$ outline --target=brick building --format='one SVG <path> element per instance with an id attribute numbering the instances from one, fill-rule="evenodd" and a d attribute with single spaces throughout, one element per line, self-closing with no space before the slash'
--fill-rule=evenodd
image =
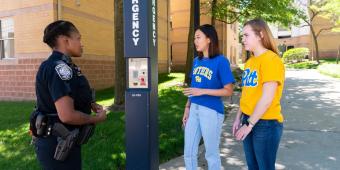
<path id="1" fill-rule="evenodd" d="M 114 82 L 114 5 L 114 0 L 97 1 L 91 0 L 86 1 L 74 0 L 35 0 L 25 1 L 1 0 L 0 3 L 0 30 L 1 34 L 0 41 L 0 100 L 26 100 L 35 99 L 35 90 L 34 86 L 36 73 L 40 63 L 48 57 L 50 53 L 49 47 L 42 42 L 43 30 L 48 24 L 58 19 L 62 19 L 72 21 L 77 27 L 82 35 L 82 42 L 84 46 L 84 55 L 78 59 L 74 59 L 76 64 L 80 66 L 84 73 L 90 81 L 91 86 L 97 89 L 101 89 L 113 86 Z M 158 21 L 159 26 L 158 30 L 160 35 L 158 40 L 159 50 L 159 72 L 167 72 L 168 63 L 167 44 L 168 40 L 167 35 L 167 13 L 166 9 L 167 4 L 166 0 L 160 0 L 158 5 L 159 11 L 165 12 L 158 12 L 159 17 Z"/>
<path id="2" fill-rule="evenodd" d="M 68 20 L 74 23 L 77 27 L 82 35 L 82 42 L 84 46 L 84 53 L 82 57 L 74 60 L 89 80 L 92 87 L 96 89 L 101 89 L 110 87 L 114 85 L 114 9 L 114 0 L 97 1 L 93 0 L 32 0 L 28 1 L 18 0 L 0 0 L 0 91 L 0 100 L 30 100 L 35 99 L 35 76 L 40 63 L 48 57 L 51 51 L 48 46 L 42 42 L 43 30 L 48 24 L 58 19 Z M 182 67 L 186 57 L 186 46 L 189 18 L 188 12 L 190 0 L 158 0 L 158 37 L 158 69 L 160 73 L 164 72 L 168 72 L 170 67 Z M 227 44 L 233 44 L 237 36 L 237 25 L 229 26 L 217 22 L 218 34 L 222 37 L 221 41 L 223 52 L 232 57 L 231 61 L 235 63 L 237 59 L 237 48 L 224 45 Z M 208 19 L 202 16 L 201 23 L 207 23 Z M 170 16 L 172 19 L 172 23 L 174 27 L 170 28 Z M 181 6 L 186 8 L 176 10 L 176 8 Z M 170 4 L 175 6 L 171 9 Z"/>

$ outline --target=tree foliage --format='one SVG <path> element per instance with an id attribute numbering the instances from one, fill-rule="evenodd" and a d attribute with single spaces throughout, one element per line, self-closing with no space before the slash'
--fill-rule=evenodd
<path id="1" fill-rule="evenodd" d="M 326 30 L 328 29 L 335 32 L 340 32 L 340 1 L 338 0 L 310 0 L 311 4 L 310 4 L 309 8 L 313 13 L 314 11 L 314 15 L 318 15 L 322 18 L 329 20 L 332 25 L 330 27 L 323 29 Z"/>
<path id="2" fill-rule="evenodd" d="M 217 0 L 215 8 L 212 8 L 213 4 L 213 0 L 210 0 L 202 3 L 202 7 L 206 9 L 211 16 L 215 16 L 217 20 L 230 24 L 237 21 L 241 23 L 247 20 L 254 18 L 261 18 L 267 21 L 273 23 L 278 23 L 284 26 L 287 26 L 291 24 L 299 24 L 299 19 L 295 17 L 299 11 L 294 5 L 292 0 L 269 0 L 271 1 L 265 0 Z"/>
<path id="3" fill-rule="evenodd" d="M 315 50 L 316 50 L 316 54 L 315 58 L 319 64 L 319 49 L 318 38 L 321 33 L 328 30 L 329 31 L 340 32 L 340 1 L 338 0 L 309 0 L 309 3 L 307 7 L 309 13 L 309 17 L 305 14 L 304 13 L 300 13 L 299 15 L 306 24 L 306 26 L 309 26 L 311 31 L 314 42 Z M 328 20 L 331 24 L 325 27 L 321 28 L 320 27 L 317 31 L 313 24 L 318 17 Z"/>

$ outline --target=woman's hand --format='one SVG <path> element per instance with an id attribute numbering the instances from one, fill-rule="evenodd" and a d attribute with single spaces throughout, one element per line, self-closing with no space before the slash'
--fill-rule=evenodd
<path id="1" fill-rule="evenodd" d="M 190 108 L 189 107 L 185 107 L 185 108 L 182 120 L 182 127 L 184 128 L 187 122 L 188 121 Z"/>
<path id="2" fill-rule="evenodd" d="M 236 139 L 239 140 L 244 140 L 251 131 L 252 129 L 252 127 L 245 125 L 243 125 L 236 133 Z"/>
<path id="3" fill-rule="evenodd" d="M 185 88 L 183 91 L 184 95 L 189 96 L 199 96 L 204 95 L 204 89 L 198 88 Z"/>
<path id="4" fill-rule="evenodd" d="M 237 131 L 240 127 L 240 119 L 239 118 L 235 118 L 234 123 L 233 121 L 232 132 L 232 133 L 234 137 Z"/>

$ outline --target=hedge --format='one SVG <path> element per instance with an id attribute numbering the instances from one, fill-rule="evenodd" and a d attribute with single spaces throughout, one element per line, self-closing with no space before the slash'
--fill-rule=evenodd
<path id="1" fill-rule="evenodd" d="M 309 49 L 307 48 L 295 48 L 291 49 L 287 51 L 283 54 L 283 58 L 286 63 L 297 62 L 301 62 L 305 57 L 309 55 Z"/>

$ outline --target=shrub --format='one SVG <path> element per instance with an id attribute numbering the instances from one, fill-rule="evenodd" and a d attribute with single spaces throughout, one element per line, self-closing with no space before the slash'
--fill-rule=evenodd
<path id="1" fill-rule="evenodd" d="M 301 62 L 305 57 L 309 55 L 309 49 L 307 48 L 295 48 L 291 49 L 287 51 L 283 54 L 283 58 L 286 63 L 295 62 Z"/>
<path id="2" fill-rule="evenodd" d="M 242 77 L 243 71 L 244 70 L 240 69 L 240 67 L 235 67 L 237 68 L 233 68 L 232 71 L 235 81 L 234 88 L 235 91 L 241 91 Z"/>

